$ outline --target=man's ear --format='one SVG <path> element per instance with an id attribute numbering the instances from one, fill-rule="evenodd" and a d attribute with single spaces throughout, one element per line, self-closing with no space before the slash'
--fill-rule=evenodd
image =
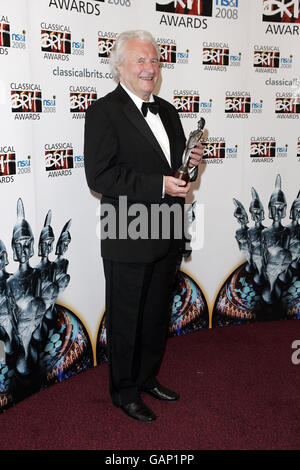
<path id="1" fill-rule="evenodd" d="M 122 61 L 118 61 L 120 62 L 117 64 L 116 63 L 116 68 L 119 73 L 120 73 L 123 68 L 123 64 Z"/>
<path id="2" fill-rule="evenodd" d="M 117 70 L 120 76 L 122 75 L 123 66 L 120 64 L 119 63 L 116 67 Z"/>

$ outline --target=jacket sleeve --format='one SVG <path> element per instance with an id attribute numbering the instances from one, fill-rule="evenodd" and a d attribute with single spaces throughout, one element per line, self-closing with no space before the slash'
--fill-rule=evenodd
<path id="1" fill-rule="evenodd" d="M 116 198 L 122 195 L 126 195 L 131 201 L 160 202 L 162 197 L 162 192 L 163 178 L 161 174 L 147 174 L 136 172 L 134 168 L 127 168 L 118 164 L 118 136 L 110 119 L 105 112 L 100 106 L 96 107 L 92 106 L 87 110 L 86 114 L 84 138 L 84 155 L 86 176 L 89 187 L 93 190 L 106 196 Z"/>

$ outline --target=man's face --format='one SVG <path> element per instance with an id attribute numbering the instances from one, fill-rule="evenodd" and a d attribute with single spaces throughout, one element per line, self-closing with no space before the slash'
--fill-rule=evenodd
<path id="1" fill-rule="evenodd" d="M 120 81 L 132 92 L 147 102 L 158 80 L 159 72 L 159 65 L 156 51 L 154 47 L 150 42 L 138 39 L 139 38 L 130 38 L 125 45 L 125 56 L 122 64 L 117 67 L 120 74 Z"/>

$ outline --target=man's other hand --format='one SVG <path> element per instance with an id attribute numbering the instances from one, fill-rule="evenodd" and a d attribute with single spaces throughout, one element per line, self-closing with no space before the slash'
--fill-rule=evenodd
<path id="1" fill-rule="evenodd" d="M 189 163 L 189 167 L 193 167 L 198 166 L 200 162 L 202 159 L 204 151 L 204 147 L 202 143 L 200 142 L 198 142 L 195 147 L 191 150 Z"/>
<path id="2" fill-rule="evenodd" d="M 190 190 L 191 185 L 189 182 L 188 184 L 184 181 L 180 179 L 170 176 L 164 176 L 164 182 L 165 194 L 167 194 L 174 197 L 181 197 L 185 198 Z"/>

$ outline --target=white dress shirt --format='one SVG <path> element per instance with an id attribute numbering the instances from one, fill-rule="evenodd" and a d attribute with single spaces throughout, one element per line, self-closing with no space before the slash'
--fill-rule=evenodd
<path id="1" fill-rule="evenodd" d="M 171 166 L 170 155 L 170 145 L 168 136 L 158 113 L 155 114 L 148 110 L 147 116 L 144 117 L 146 121 L 151 129 L 161 148 L 170 166 Z M 120 83 L 125 90 L 134 102 L 142 114 L 142 103 L 145 101 L 130 91 L 124 84 Z M 155 102 L 152 93 L 149 98 L 149 102 Z"/>
<path id="2" fill-rule="evenodd" d="M 154 114 L 149 109 L 146 117 L 143 116 L 151 129 L 161 148 L 165 156 L 170 167 L 171 167 L 170 150 L 170 144 L 168 136 L 158 113 Z M 120 84 L 128 94 L 131 98 L 137 107 L 142 114 L 142 106 L 143 100 L 139 97 L 130 91 L 124 84 L 120 82 Z M 149 98 L 149 102 L 155 102 L 152 93 Z M 164 177 L 163 179 L 163 183 L 162 198 L 165 194 L 164 187 Z M 194 168 L 189 169 L 190 177 L 193 172 Z"/>

